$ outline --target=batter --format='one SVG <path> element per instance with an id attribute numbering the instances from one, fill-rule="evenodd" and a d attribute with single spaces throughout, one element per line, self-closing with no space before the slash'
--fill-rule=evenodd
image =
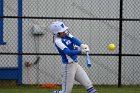
<path id="1" fill-rule="evenodd" d="M 89 46 L 85 44 L 84 44 L 79 40 L 73 36 L 73 35 L 68 32 L 68 27 L 64 25 L 64 23 L 60 21 L 57 21 L 52 23 L 50 29 L 54 36 L 54 44 L 56 47 L 58 51 L 61 56 L 62 60 L 62 75 L 63 73 L 62 82 L 62 90 L 60 90 L 52 92 L 53 93 L 71 93 L 73 86 L 74 80 L 78 81 L 81 84 L 87 89 L 87 93 L 97 93 L 93 86 L 91 81 L 86 73 L 82 67 L 78 64 L 77 55 L 83 53 L 81 54 L 86 54 L 86 52 L 89 52 Z M 76 46 L 79 46 L 80 48 L 79 50 Z"/>

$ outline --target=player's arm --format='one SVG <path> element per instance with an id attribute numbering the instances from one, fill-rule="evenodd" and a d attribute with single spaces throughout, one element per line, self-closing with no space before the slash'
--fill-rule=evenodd
<path id="1" fill-rule="evenodd" d="M 76 55 L 81 53 L 81 50 L 70 50 L 67 46 L 63 44 L 61 40 L 56 40 L 58 41 L 55 41 L 56 46 L 67 55 L 70 55 L 68 56 L 72 55 Z"/>
<path id="2" fill-rule="evenodd" d="M 79 46 L 83 43 L 82 42 L 71 34 L 69 32 L 68 37 L 70 38 L 71 42 L 72 42 L 78 46 Z"/>
<path id="3" fill-rule="evenodd" d="M 63 51 L 65 54 L 70 56 L 71 55 L 76 55 L 81 53 L 81 50 L 70 50 L 69 48 L 65 48 Z"/>
<path id="4" fill-rule="evenodd" d="M 82 51 L 82 49 L 85 49 L 88 51 L 89 51 L 89 46 L 87 44 L 83 44 L 80 40 L 76 38 L 72 35 L 71 35 L 69 32 L 68 37 L 70 37 L 71 41 L 72 42 L 78 46 L 80 46 Z"/>

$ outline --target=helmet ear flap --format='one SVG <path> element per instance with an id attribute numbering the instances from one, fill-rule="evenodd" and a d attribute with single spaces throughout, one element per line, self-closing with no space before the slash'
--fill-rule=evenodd
<path id="1" fill-rule="evenodd" d="M 60 33 L 57 33 L 57 35 L 60 35 Z"/>
<path id="2" fill-rule="evenodd" d="M 65 33 L 67 36 L 68 36 L 70 32 L 68 31 L 70 30 L 66 30 Z"/>

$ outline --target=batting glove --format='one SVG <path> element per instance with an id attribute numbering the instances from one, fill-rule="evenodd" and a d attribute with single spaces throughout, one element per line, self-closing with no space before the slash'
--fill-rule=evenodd
<path id="1" fill-rule="evenodd" d="M 81 52 L 83 54 L 87 54 L 85 53 L 89 52 L 89 49 L 82 49 Z"/>
<path id="2" fill-rule="evenodd" d="M 81 44 L 80 46 L 82 54 L 86 54 L 85 53 L 90 51 L 89 46 L 86 44 Z"/>
<path id="3" fill-rule="evenodd" d="M 87 52 L 89 50 L 89 46 L 86 44 L 82 44 L 80 45 L 81 51 L 83 49 L 87 49 Z"/>
<path id="4" fill-rule="evenodd" d="M 81 51 L 82 54 L 86 54 L 86 52 L 84 49 L 82 50 Z"/>

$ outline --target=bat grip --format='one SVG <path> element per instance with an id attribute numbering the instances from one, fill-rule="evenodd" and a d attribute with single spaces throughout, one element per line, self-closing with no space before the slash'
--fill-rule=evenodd
<path id="1" fill-rule="evenodd" d="M 86 54 L 89 55 L 89 53 L 90 52 L 86 51 Z"/>

